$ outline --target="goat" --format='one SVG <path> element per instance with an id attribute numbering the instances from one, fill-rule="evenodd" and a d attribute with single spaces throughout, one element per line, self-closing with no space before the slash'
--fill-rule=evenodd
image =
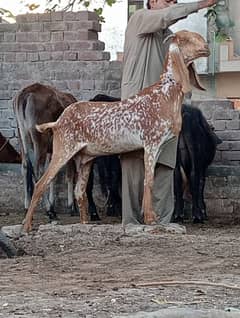
<path id="1" fill-rule="evenodd" d="M 191 197 L 192 207 L 192 217 L 194 223 L 201 223 L 207 218 L 206 207 L 204 200 L 204 195 L 205 177 L 207 168 L 211 163 L 214 158 L 217 146 L 221 141 L 214 131 L 214 129 L 206 120 L 200 109 L 184 104 L 182 106 L 182 126 L 179 136 L 176 165 L 174 173 L 174 182 L 175 206 L 173 220 L 183 222 L 184 218 L 184 193 Z M 111 156 L 102 156 L 95 159 L 94 162 L 95 166 L 100 173 L 101 170 L 101 176 L 100 180 L 101 188 L 105 188 L 109 194 L 108 198 L 107 215 L 113 216 L 121 211 L 121 200 L 118 189 L 121 187 L 121 169 L 119 155 L 113 155 Z M 93 183 L 93 173 L 91 170 L 87 191 L 87 195 L 89 203 L 89 211 L 96 211 L 96 207 L 94 202 L 91 198 Z M 105 95 L 97 94 L 91 101 L 119 101 L 121 99 Z M 188 189 L 184 189 L 187 183 Z"/>
<path id="2" fill-rule="evenodd" d="M 216 152 L 217 145 L 222 142 L 218 136 L 215 133 L 212 127 L 210 126 L 200 110 L 194 107 L 183 105 L 182 110 L 182 128 L 179 136 L 177 156 L 176 166 L 174 174 L 174 182 L 175 202 L 174 217 L 175 221 L 183 221 L 184 217 L 183 182 L 184 178 L 186 178 L 189 185 L 189 188 L 192 199 L 192 215 L 194 223 L 201 223 L 207 218 L 206 207 L 203 194 L 205 185 L 205 178 L 207 169 L 213 160 Z"/>
<path id="3" fill-rule="evenodd" d="M 92 196 L 93 186 L 94 173 L 97 169 L 99 176 L 99 181 L 101 188 L 102 193 L 108 198 L 106 207 L 108 216 L 121 216 L 121 198 L 119 193 L 121 182 L 121 169 L 120 160 L 118 155 L 112 155 L 108 156 L 101 156 L 94 159 L 93 165 L 94 169 L 91 169 L 88 182 L 87 191 L 87 195 L 89 206 L 88 205 L 90 215 L 92 220 L 94 220 L 93 215 L 97 220 L 101 219 L 95 217 L 98 216 L 96 207 Z M 95 102 L 113 102 L 120 101 L 120 99 L 115 97 L 101 94 L 98 94 L 88 101 Z"/>
<path id="4" fill-rule="evenodd" d="M 52 136 L 51 132 L 44 134 L 40 134 L 36 129 L 36 124 L 45 123 L 51 121 L 55 121 L 69 104 L 76 102 L 76 100 L 71 94 L 62 92 L 50 86 L 35 83 L 22 89 L 16 96 L 13 101 L 14 110 L 16 117 L 18 128 L 21 149 L 22 157 L 22 173 L 24 177 L 25 207 L 27 210 L 33 193 L 34 184 L 43 174 L 52 151 Z M 74 209 L 73 188 L 73 172 L 72 161 L 68 165 L 67 173 L 68 183 L 68 209 Z M 50 219 L 55 218 L 56 216 L 53 205 L 54 199 L 53 186 L 51 183 L 49 200 L 45 195 L 45 203 L 48 215 Z"/>
<path id="5" fill-rule="evenodd" d="M 20 155 L 9 142 L 9 140 L 4 137 L 0 131 L 0 163 L 21 163 L 21 157 Z"/>
<path id="6" fill-rule="evenodd" d="M 31 203 L 25 218 L 23 227 L 25 231 L 31 231 L 33 214 L 40 198 L 51 181 L 62 167 L 74 156 L 78 163 L 77 168 L 78 177 L 75 189 L 75 194 L 81 213 L 80 220 L 83 224 L 88 222 L 86 187 L 93 159 L 98 156 L 120 153 L 144 149 L 144 159 L 145 173 L 143 202 L 144 220 L 145 224 L 151 224 L 157 221 L 152 205 L 152 189 L 154 178 L 154 171 L 157 159 L 161 151 L 163 143 L 175 135 L 179 135 L 181 127 L 181 108 L 184 94 L 192 90 L 190 80 L 198 89 L 203 89 L 193 66 L 193 62 L 196 58 L 209 56 L 209 49 L 203 37 L 196 32 L 180 31 L 171 36 L 171 41 L 163 72 L 159 81 L 135 95 L 123 101 L 107 103 L 101 102 L 78 102 L 71 105 L 66 109 L 56 122 L 45 123 L 36 127 L 41 132 L 51 129 L 53 133 L 53 152 L 51 161 L 46 171 L 40 180 L 36 183 Z"/>

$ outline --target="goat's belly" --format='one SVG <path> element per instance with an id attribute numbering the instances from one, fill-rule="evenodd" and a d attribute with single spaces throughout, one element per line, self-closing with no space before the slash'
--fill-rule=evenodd
<path id="1" fill-rule="evenodd" d="M 89 143 L 83 150 L 85 154 L 92 155 L 92 156 L 97 155 L 104 155 L 115 154 L 133 151 L 136 150 L 143 148 L 143 144 L 139 136 L 133 135 L 129 135 L 122 138 L 117 138 L 113 140 L 111 140 L 107 142 L 102 141 L 98 143 Z"/>

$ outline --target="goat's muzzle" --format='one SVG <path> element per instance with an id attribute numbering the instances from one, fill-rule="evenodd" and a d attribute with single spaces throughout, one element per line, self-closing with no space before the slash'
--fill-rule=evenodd
<path id="1" fill-rule="evenodd" d="M 206 45 L 204 49 L 199 51 L 199 54 L 204 57 L 208 57 L 210 55 L 210 51 L 208 45 Z"/>

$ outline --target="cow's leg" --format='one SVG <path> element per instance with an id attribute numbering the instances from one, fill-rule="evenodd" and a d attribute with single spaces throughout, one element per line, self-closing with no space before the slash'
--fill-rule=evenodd
<path id="1" fill-rule="evenodd" d="M 144 161 L 145 173 L 144 184 L 143 205 L 142 205 L 144 213 L 144 223 L 149 225 L 154 224 L 156 223 L 157 219 L 157 217 L 153 210 L 152 197 L 152 191 L 154 179 L 154 170 L 156 162 L 155 158 L 156 156 L 151 155 L 153 154 L 147 153 L 145 150 L 144 157 Z"/>
<path id="2" fill-rule="evenodd" d="M 33 170 L 32 165 L 30 161 L 31 160 L 27 158 L 27 155 L 22 155 L 22 168 L 21 166 L 22 171 L 24 188 L 24 196 L 25 194 L 24 201 L 24 207 L 27 212 L 27 210 L 30 204 L 33 192 L 34 187 L 33 178 Z"/>
<path id="3" fill-rule="evenodd" d="M 55 179 L 57 178 L 54 178 L 50 184 L 49 187 L 49 192 L 45 192 L 43 196 L 46 209 L 46 213 L 49 218 L 49 221 L 56 220 L 57 218 L 57 217 L 54 205 L 55 203 Z M 39 168 L 40 172 L 40 176 L 42 176 L 44 172 L 47 168 L 51 159 L 51 154 L 47 153 L 46 156 L 45 160 L 44 159 L 40 163 L 41 166 Z M 45 163 L 45 164 L 42 163 L 45 161 Z"/>
<path id="4" fill-rule="evenodd" d="M 67 165 L 66 168 L 67 189 L 67 209 L 68 213 L 72 216 L 80 214 L 79 213 L 77 205 L 75 201 L 74 192 L 74 186 L 76 171 L 74 160 L 70 160 Z"/>
<path id="5" fill-rule="evenodd" d="M 27 212 L 27 210 L 30 204 L 34 188 L 33 173 L 33 167 L 31 162 L 30 157 L 28 152 L 32 150 L 32 146 L 28 141 L 30 140 L 30 136 L 23 133 L 24 129 L 22 128 L 21 130 L 18 126 L 19 143 L 20 141 L 21 153 L 22 161 L 21 168 L 21 172 L 23 177 L 24 191 L 24 207 Z M 19 120 L 17 117 L 18 124 L 19 126 Z"/>
<path id="6" fill-rule="evenodd" d="M 84 164 L 80 163 L 77 168 L 77 175 L 78 173 L 77 183 L 75 189 L 75 196 L 78 203 L 79 208 L 80 212 L 80 222 L 84 224 L 89 222 L 88 209 L 87 195 L 86 192 L 87 184 L 92 164 L 92 161 L 90 161 Z"/>

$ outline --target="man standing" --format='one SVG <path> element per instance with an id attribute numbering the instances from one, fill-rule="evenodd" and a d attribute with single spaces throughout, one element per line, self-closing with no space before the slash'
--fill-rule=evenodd
<path id="1" fill-rule="evenodd" d="M 201 9 L 214 5 L 217 0 L 205 0 L 194 2 L 177 4 L 177 0 L 148 0 L 147 9 L 143 9 L 136 11 L 130 19 L 125 34 L 124 54 L 121 99 L 126 99 L 136 94 L 142 89 L 151 85 L 159 80 L 168 46 L 163 40 L 172 32 L 167 28 L 176 22 Z M 122 175 L 122 221 L 124 225 L 131 224 L 143 224 L 142 200 L 143 196 L 144 172 L 143 152 L 139 151 L 121 155 Z M 177 142 L 177 136 L 172 136 L 162 147 L 155 170 L 155 174 L 153 190 L 153 207 L 158 219 L 157 223 L 168 224 L 171 220 L 174 208 L 173 177 L 176 160 Z"/>

